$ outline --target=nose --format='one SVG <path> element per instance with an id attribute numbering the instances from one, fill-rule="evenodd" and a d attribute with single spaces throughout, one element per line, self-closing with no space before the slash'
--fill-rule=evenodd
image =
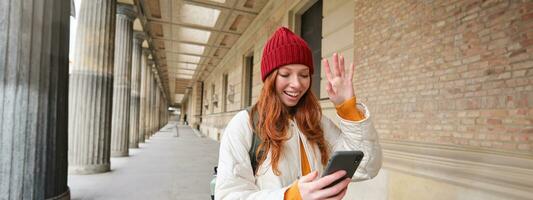
<path id="1" fill-rule="evenodd" d="M 295 76 L 291 76 L 289 84 L 289 86 L 293 88 L 300 89 L 300 88 L 302 85 L 300 78 L 296 75 Z"/>

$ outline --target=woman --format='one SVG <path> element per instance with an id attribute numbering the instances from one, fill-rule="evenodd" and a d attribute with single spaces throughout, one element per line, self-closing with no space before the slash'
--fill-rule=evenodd
<path id="1" fill-rule="evenodd" d="M 323 171 L 332 152 L 340 150 L 360 150 L 364 152 L 364 157 L 352 180 L 366 180 L 376 176 L 381 166 L 381 152 L 376 131 L 373 126 L 366 106 L 356 102 L 352 81 L 354 64 L 345 72 L 343 56 L 333 55 L 333 73 L 326 58 L 323 63 L 328 81 L 326 89 L 330 99 L 336 107 L 340 123 L 340 128 L 323 116 L 318 101 L 310 89 L 313 66 L 311 51 L 305 41 L 284 27 L 280 27 L 265 45 L 261 62 L 261 74 L 264 85 L 258 100 L 250 112 L 240 111 L 227 125 L 221 142 L 215 195 L 217 199 L 343 199 L 350 179 L 344 180 L 332 187 L 321 189 L 345 175 L 343 170 L 324 177 L 319 176 Z M 261 141 L 259 151 L 269 153 L 257 154 L 258 168 L 253 170 L 248 152 L 252 146 L 253 126 Z M 257 116 L 257 123 L 253 123 L 252 116 Z"/>

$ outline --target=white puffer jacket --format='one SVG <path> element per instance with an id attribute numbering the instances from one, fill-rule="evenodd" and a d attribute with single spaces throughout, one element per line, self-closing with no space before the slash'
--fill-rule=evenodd
<path id="1" fill-rule="evenodd" d="M 303 133 L 297 127 L 295 122 L 291 120 L 289 130 L 291 137 L 284 144 L 283 152 L 278 163 L 281 176 L 275 175 L 270 164 L 270 152 L 264 162 L 259 168 L 255 177 L 253 173 L 248 152 L 251 147 L 253 134 L 248 114 L 245 110 L 236 114 L 226 127 L 221 141 L 215 193 L 215 198 L 220 200 L 249 199 L 263 199 L 267 200 L 283 199 L 284 193 L 291 184 L 301 176 L 301 164 L 299 142 L 299 138 L 302 138 L 304 148 L 312 171 L 318 170 L 321 175 L 325 167 L 321 162 L 319 149 L 309 144 Z M 364 157 L 351 181 L 367 180 L 375 177 L 381 167 L 381 150 L 376 132 L 371 120 L 371 115 L 364 104 L 358 103 L 356 107 L 363 112 L 366 118 L 357 122 L 344 120 L 338 116 L 340 123 L 338 128 L 331 120 L 323 116 L 321 121 L 325 136 L 332 152 L 340 150 L 359 150 L 364 152 Z"/>

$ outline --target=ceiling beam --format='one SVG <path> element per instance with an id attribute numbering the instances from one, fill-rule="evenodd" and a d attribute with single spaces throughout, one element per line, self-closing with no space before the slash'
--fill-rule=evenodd
<path id="1" fill-rule="evenodd" d="M 168 21 L 152 18 L 148 18 L 149 23 L 167 25 L 172 25 L 189 28 L 194 29 L 196 29 L 206 31 L 221 33 L 238 36 L 242 35 L 241 34 L 233 32 L 221 30 L 213 28 L 203 26 L 188 24 L 176 22 Z"/>
<path id="2" fill-rule="evenodd" d="M 223 59 L 221 58 L 220 58 L 212 56 L 208 56 L 197 54 L 188 53 L 184 52 L 179 52 L 164 50 L 157 50 L 158 53 L 167 53 L 183 55 L 193 56 L 209 58 L 218 59 Z"/>
<path id="3" fill-rule="evenodd" d="M 173 63 L 179 63 L 192 64 L 200 66 L 214 66 L 212 65 L 206 64 L 202 64 L 190 62 L 182 61 L 167 61 L 168 64 Z"/>
<path id="4" fill-rule="evenodd" d="M 152 37 L 153 39 L 154 40 L 174 42 L 182 43 L 187 44 L 191 44 L 195 45 L 208 47 L 213 48 L 230 49 L 230 47 L 223 46 L 217 45 L 204 44 L 202 43 L 194 42 L 179 40 L 170 39 L 161 37 Z"/>
<path id="5" fill-rule="evenodd" d="M 186 73 L 173 73 L 170 75 L 178 76 L 179 75 L 192 76 L 195 74 L 193 73 L 194 74 Z"/>
<path id="6" fill-rule="evenodd" d="M 189 79 L 175 79 L 175 83 L 179 83 L 182 84 L 186 83 L 187 84 L 191 82 L 191 80 Z M 187 88 L 187 86 L 180 86 L 179 84 L 179 87 L 183 87 Z"/>
<path id="7" fill-rule="evenodd" d="M 178 70 L 193 71 L 197 71 L 194 69 L 190 69 L 180 68 L 178 67 L 176 71 L 174 69 L 169 73 L 177 73 L 179 72 L 175 72 Z"/>
<path id="8" fill-rule="evenodd" d="M 195 0 L 183 0 L 183 2 L 193 5 L 194 5 L 211 8 L 220 9 L 233 10 L 231 11 L 243 13 L 249 15 L 254 15 L 254 17 L 259 14 L 257 12 L 244 10 L 238 9 L 233 7 L 225 6 L 221 4 L 215 4 L 197 1 Z"/>

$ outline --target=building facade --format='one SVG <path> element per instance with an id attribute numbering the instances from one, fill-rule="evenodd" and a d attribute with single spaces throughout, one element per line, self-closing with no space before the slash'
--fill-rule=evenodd
<path id="1" fill-rule="evenodd" d="M 533 197 L 533 143 L 531 139 L 533 127 L 533 3 L 529 1 L 392 1 L 339 0 L 330 1 L 302 0 L 298 1 L 269 1 L 215 68 L 197 79 L 187 93 L 182 104 L 182 113 L 186 113 L 189 125 L 213 140 L 220 140 L 226 124 L 239 111 L 253 104 L 261 91 L 260 66 L 263 45 L 277 27 L 285 25 L 307 40 L 313 50 L 315 69 L 320 69 L 320 58 L 330 58 L 336 52 L 344 54 L 348 63 L 353 61 L 356 66 L 354 83 L 357 99 L 368 105 L 379 134 L 384 154 L 384 165 L 379 175 L 371 181 L 351 184 L 347 199 L 527 199 Z M 324 115 L 336 120 L 335 109 L 328 99 L 325 90 L 325 74 L 319 70 L 314 79 L 319 85 L 311 87 L 319 96 Z"/>

